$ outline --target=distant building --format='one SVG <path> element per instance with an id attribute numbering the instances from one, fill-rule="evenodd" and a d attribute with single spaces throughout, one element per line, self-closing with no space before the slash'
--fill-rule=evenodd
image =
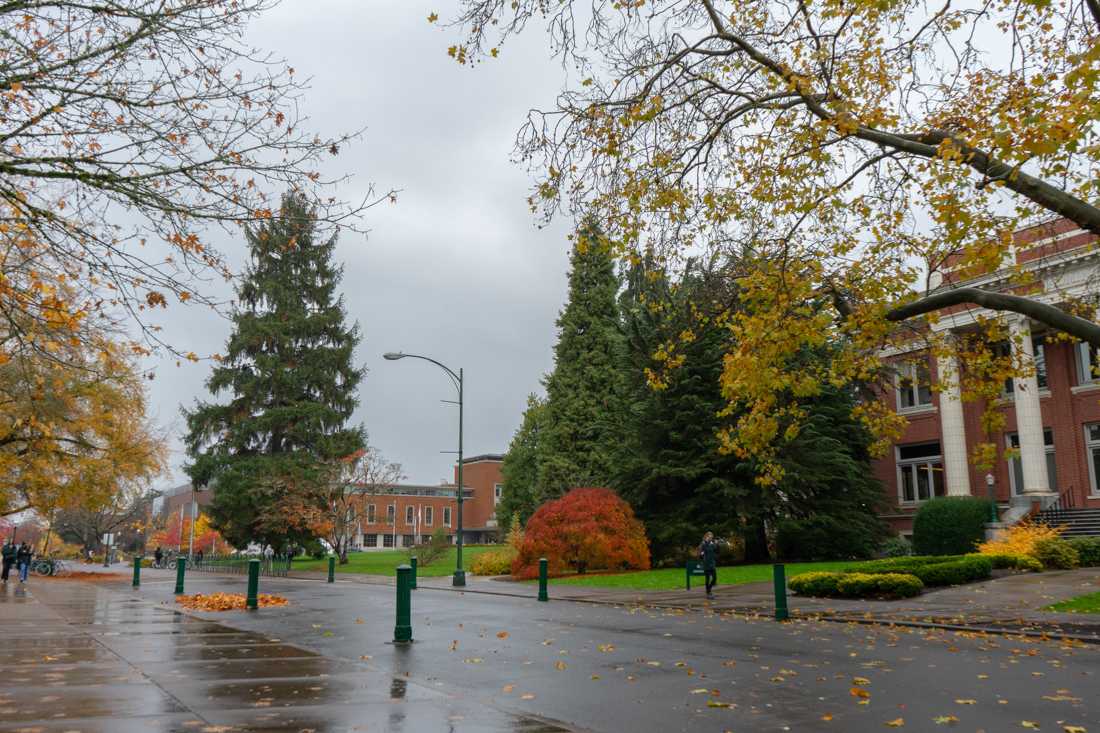
<path id="1" fill-rule="evenodd" d="M 428 541 L 433 532 L 441 527 L 454 540 L 457 522 L 456 486 L 458 469 L 457 464 L 454 468 L 454 482 L 434 486 L 428 485 L 398 484 L 373 494 L 362 494 L 361 520 L 351 538 L 350 547 L 356 550 L 385 549 L 410 546 Z M 473 544 L 499 541 L 501 532 L 496 520 L 496 506 L 501 497 L 503 482 L 501 472 L 503 454 L 484 454 L 464 459 L 463 543 Z M 198 508 L 208 505 L 213 499 L 214 489 L 193 492 L 189 483 L 163 491 L 154 504 L 154 513 L 159 516 L 187 514 L 187 508 L 193 496 Z"/>

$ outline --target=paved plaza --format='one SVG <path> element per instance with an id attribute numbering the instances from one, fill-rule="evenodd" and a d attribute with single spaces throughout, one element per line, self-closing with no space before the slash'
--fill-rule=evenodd
<path id="1" fill-rule="evenodd" d="M 413 645 L 393 646 L 394 587 L 342 579 L 331 585 L 311 579 L 262 579 L 261 591 L 286 595 L 291 605 L 252 612 L 180 613 L 174 602 L 172 573 L 146 570 L 140 590 L 131 589 L 126 574 L 95 582 L 37 579 L 23 587 L 9 584 L 0 595 L 1 658 L 6 684 L 0 694 L 0 731 L 515 731 L 857 731 L 881 729 L 995 731 L 1026 730 L 1023 722 L 1061 733 L 1066 725 L 1100 730 L 1095 694 L 1100 673 L 1100 647 L 1075 641 L 797 619 L 784 625 L 762 617 L 691 610 L 563 601 L 540 603 L 529 597 L 421 588 L 413 593 Z M 196 574 L 187 576 L 187 592 L 244 591 L 244 578 Z"/>

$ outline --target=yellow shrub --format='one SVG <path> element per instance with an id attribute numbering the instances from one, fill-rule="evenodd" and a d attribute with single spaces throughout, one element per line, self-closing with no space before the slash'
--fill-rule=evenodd
<path id="1" fill-rule="evenodd" d="M 1035 545 L 1043 540 L 1057 538 L 1064 532 L 1064 527 L 1054 527 L 1024 519 L 1025 520 L 1007 529 L 996 539 L 978 544 L 979 553 L 985 555 L 1034 555 Z"/>
<path id="2" fill-rule="evenodd" d="M 473 574 L 481 576 L 492 576 L 510 574 L 512 563 L 517 553 L 508 546 L 503 546 L 502 548 L 485 552 L 477 556 L 471 565 L 470 569 Z"/>

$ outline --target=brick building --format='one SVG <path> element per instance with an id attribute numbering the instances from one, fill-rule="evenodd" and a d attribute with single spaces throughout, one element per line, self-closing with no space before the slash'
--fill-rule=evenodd
<path id="1" fill-rule="evenodd" d="M 921 503 L 934 496 L 996 495 L 1003 521 L 1014 522 L 1035 508 L 1100 508 L 1100 378 L 1095 373 L 1096 349 L 1086 344 L 1052 339 L 1043 324 L 1012 313 L 998 314 L 976 306 L 960 306 L 943 310 L 929 328 L 944 336 L 976 329 L 979 318 L 1007 317 L 1013 339 L 1004 348 L 1018 348 L 1022 360 L 1035 366 L 1035 375 L 1006 381 L 1002 398 L 994 408 L 1003 411 L 1006 421 L 1003 433 L 992 437 L 1000 445 L 999 459 L 991 471 L 979 470 L 968 460 L 975 443 L 985 440 L 980 421 L 985 404 L 961 401 L 957 380 L 950 376 L 941 389 L 933 390 L 943 374 L 957 375 L 955 359 L 932 358 L 926 350 L 899 350 L 889 354 L 896 371 L 893 390 L 883 398 L 909 422 L 890 455 L 875 462 L 874 473 L 884 483 L 891 508 L 886 517 L 898 532 L 909 534 L 914 513 Z M 1060 218 L 1016 231 L 1008 260 L 999 270 L 964 279 L 933 274 L 934 288 L 969 286 L 990 290 L 1017 290 L 1023 278 L 1034 298 L 1056 306 L 1069 299 L 1096 303 L 1100 288 L 1096 280 L 1100 258 L 1095 236 Z M 1018 449 L 1018 458 L 1003 455 L 1006 448 Z"/>
<path id="2" fill-rule="evenodd" d="M 398 484 L 385 491 L 363 497 L 362 518 L 351 543 L 353 549 L 371 550 L 410 546 L 428 540 L 433 532 L 441 527 L 454 539 L 457 521 L 457 477 L 458 465 L 454 469 L 454 482 L 437 486 Z M 495 542 L 500 537 L 495 515 L 495 507 L 501 496 L 502 484 L 501 467 L 504 456 L 497 454 L 486 454 L 463 459 L 463 543 Z"/>
<path id="3" fill-rule="evenodd" d="M 362 518 L 351 540 L 351 548 L 357 550 L 385 549 L 410 546 L 427 541 L 435 530 L 441 527 L 450 535 L 453 543 L 457 522 L 457 464 L 454 468 L 454 481 L 435 486 L 427 485 L 398 484 L 384 491 L 362 497 Z M 463 543 L 487 543 L 499 540 L 500 534 L 495 515 L 495 508 L 500 498 L 503 484 L 501 473 L 503 454 L 486 454 L 463 459 L 464 476 Z M 186 515 L 193 495 L 198 513 L 213 499 L 214 489 L 192 492 L 189 483 L 162 492 L 154 507 L 154 513 L 180 516 L 181 510 Z"/>

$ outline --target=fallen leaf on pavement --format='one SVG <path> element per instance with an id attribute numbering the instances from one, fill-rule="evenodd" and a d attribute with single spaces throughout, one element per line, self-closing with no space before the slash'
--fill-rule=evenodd
<path id="1" fill-rule="evenodd" d="M 904 719 L 899 717 L 893 720 L 885 722 L 886 727 L 898 728 L 904 726 Z"/>

